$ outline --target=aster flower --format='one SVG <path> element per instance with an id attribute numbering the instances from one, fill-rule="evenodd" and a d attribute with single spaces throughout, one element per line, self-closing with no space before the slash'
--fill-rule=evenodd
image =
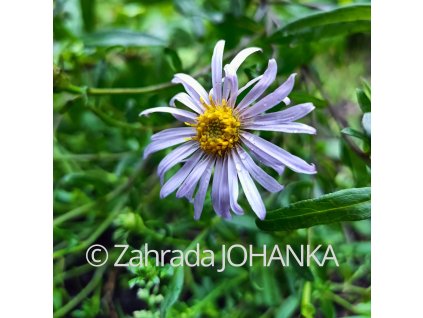
<path id="1" fill-rule="evenodd" d="M 316 173 L 315 166 L 248 131 L 273 131 L 278 132 L 315 134 L 315 129 L 307 125 L 295 122 L 312 111 L 315 107 L 310 103 L 299 104 L 280 111 L 265 113 L 282 102 L 289 104 L 288 96 L 294 87 L 295 74 L 291 75 L 282 85 L 266 96 L 262 96 L 275 79 L 277 72 L 277 65 L 274 59 L 269 60 L 267 70 L 262 74 L 239 89 L 236 72 L 247 57 L 261 49 L 253 47 L 242 50 L 222 70 L 224 43 L 222 39 L 215 45 L 211 65 L 213 87 L 209 94 L 196 79 L 186 74 L 176 74 L 171 82 L 183 84 L 186 92 L 176 94 L 170 101 L 170 107 L 158 107 L 145 110 L 139 115 L 146 115 L 157 112 L 168 112 L 187 127 L 165 129 L 151 137 L 152 142 L 145 149 L 144 158 L 155 152 L 172 146 L 179 145 L 162 160 L 158 167 L 158 175 L 163 185 L 165 172 L 181 162 L 183 166 L 162 186 L 160 194 L 162 199 L 175 191 L 178 198 L 184 197 L 194 204 L 194 219 L 200 219 L 208 187 L 211 182 L 211 197 L 213 208 L 218 215 L 225 218 L 231 218 L 230 210 L 239 215 L 245 213 L 238 203 L 239 183 L 250 206 L 260 219 L 265 219 L 266 209 L 255 182 L 270 192 L 279 192 L 284 187 L 255 163 L 254 158 L 262 164 L 271 168 L 281 175 L 285 167 L 299 173 L 310 174 Z M 180 102 L 191 110 L 176 109 L 176 101 Z M 238 96 L 248 88 L 251 88 L 242 100 L 237 101 Z"/>

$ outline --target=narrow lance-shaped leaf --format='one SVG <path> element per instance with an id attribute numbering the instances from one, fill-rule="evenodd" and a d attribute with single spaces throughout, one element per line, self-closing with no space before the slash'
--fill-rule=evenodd
<path id="1" fill-rule="evenodd" d="M 369 97 L 363 89 L 357 89 L 357 99 L 361 109 L 364 112 L 362 113 L 370 112 L 371 110 L 371 102 Z"/>
<path id="2" fill-rule="evenodd" d="M 277 44 L 285 44 L 295 42 L 307 42 L 331 37 L 364 32 L 370 32 L 371 26 L 371 9 L 369 4 L 361 4 L 342 7 L 329 11 L 321 12 L 304 17 L 287 24 L 270 37 L 270 42 Z"/>
<path id="3" fill-rule="evenodd" d="M 256 220 L 256 224 L 260 229 L 268 231 L 273 231 L 292 230 L 310 227 L 315 225 L 346 221 L 354 221 L 370 218 L 370 203 L 371 191 L 369 187 L 364 188 L 356 188 L 339 191 L 322 196 L 318 198 L 296 202 L 285 208 L 282 208 L 268 213 L 265 220 Z"/>
<path id="4" fill-rule="evenodd" d="M 160 317 L 163 318 L 167 317 L 167 312 L 168 310 L 177 300 L 178 299 L 183 287 L 184 277 L 184 270 L 183 266 L 178 266 L 175 270 L 173 277 L 168 290 L 161 305 L 160 312 Z"/>
<path id="5" fill-rule="evenodd" d="M 165 46 L 166 42 L 161 39 L 151 35 L 139 32 L 128 30 L 106 30 L 88 34 L 83 38 L 84 44 L 88 46 L 101 47 L 112 47 L 116 46 L 129 47 L 140 47 L 161 46 Z"/>

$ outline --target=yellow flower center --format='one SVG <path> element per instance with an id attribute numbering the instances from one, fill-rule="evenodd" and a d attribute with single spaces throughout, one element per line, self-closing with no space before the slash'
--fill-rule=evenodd
<path id="1" fill-rule="evenodd" d="M 197 117 L 197 124 L 191 125 L 197 129 L 197 135 L 191 139 L 198 141 L 202 150 L 210 154 L 217 154 L 220 156 L 224 155 L 227 151 L 233 148 L 239 140 L 239 132 L 240 122 L 234 114 L 233 109 L 227 105 L 225 100 L 223 100 L 221 105 L 215 105 L 210 98 L 210 105 L 201 100 L 201 101 L 205 108 L 205 112 Z"/>

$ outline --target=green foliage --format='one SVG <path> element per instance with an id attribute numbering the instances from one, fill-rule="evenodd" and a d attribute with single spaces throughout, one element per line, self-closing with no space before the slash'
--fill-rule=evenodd
<path id="1" fill-rule="evenodd" d="M 54 64 L 53 68 L 54 112 L 54 252 L 54 276 L 53 307 L 55 317 L 233 317 L 370 317 L 370 221 L 370 217 L 371 85 L 364 79 L 370 79 L 370 1 L 307 1 L 191 0 L 129 1 L 55 0 L 54 5 Z M 269 92 L 294 72 L 298 74 L 294 90 L 290 96 L 293 105 L 311 101 L 317 108 L 301 121 L 318 129 L 316 136 L 263 132 L 261 136 L 307 161 L 316 163 L 317 175 L 300 175 L 287 170 L 281 176 L 264 169 L 286 187 L 282 192 L 270 194 L 260 188 L 268 214 L 264 221 L 257 221 L 242 193 L 238 201 L 247 212 L 230 220 L 216 219 L 208 195 L 200 222 L 194 221 L 192 204 L 173 195 L 161 200 L 159 196 L 160 186 L 156 173 L 158 163 L 170 150 L 163 150 L 144 160 L 142 155 L 153 133 L 177 125 L 173 117 L 166 114 L 140 118 L 138 113 L 147 108 L 167 105 L 170 99 L 184 88 L 170 82 L 174 73 L 183 72 L 193 75 L 208 89 L 212 86 L 209 68 L 213 47 L 219 39 L 226 39 L 224 63 L 228 62 L 241 48 L 258 46 L 264 50 L 249 57 L 238 71 L 240 85 L 263 73 L 269 58 L 274 57 L 278 64 L 277 80 Z M 111 261 L 96 269 L 85 261 L 85 250 L 92 244 L 101 244 L 108 248 L 110 261 L 118 259 L 114 244 L 127 244 L 134 250 L 146 245 L 156 250 L 192 248 L 197 242 L 217 255 L 215 267 L 181 268 L 146 266 L 128 270 L 115 268 Z M 290 244 L 296 252 L 302 243 L 314 246 L 333 244 L 340 266 L 317 266 L 263 267 L 262 262 L 254 261 L 253 266 L 230 267 L 220 274 L 216 269 L 222 265 L 222 244 L 251 244 L 258 254 L 263 246 Z M 176 167 L 166 175 L 167 179 L 180 167 Z M 240 261 L 242 256 L 234 253 L 234 261 Z"/>
<path id="2" fill-rule="evenodd" d="M 265 220 L 256 220 L 257 225 L 260 229 L 268 231 L 291 230 L 310 227 L 315 225 L 346 221 L 355 221 L 370 218 L 370 188 L 353 188 L 339 191 L 321 196 L 317 198 L 296 202 L 285 208 L 269 212 Z"/>
<path id="3" fill-rule="evenodd" d="M 370 32 L 370 14 L 371 12 L 370 5 L 354 5 L 338 8 L 325 12 L 316 13 L 296 20 L 286 25 L 275 33 L 269 40 L 279 44 L 315 41 L 320 41 L 325 38 L 351 34 L 362 32 Z"/>

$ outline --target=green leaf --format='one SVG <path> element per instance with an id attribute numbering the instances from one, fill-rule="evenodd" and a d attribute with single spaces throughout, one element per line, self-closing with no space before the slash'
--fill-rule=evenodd
<path id="1" fill-rule="evenodd" d="M 341 133 L 354 137 L 355 137 L 362 140 L 367 142 L 369 139 L 366 135 L 361 132 L 354 129 L 348 127 L 341 130 Z"/>
<path id="2" fill-rule="evenodd" d="M 95 12 L 96 0 L 80 0 L 81 11 L 82 13 L 82 19 L 84 23 L 84 31 L 89 32 L 93 31 L 95 26 Z"/>
<path id="3" fill-rule="evenodd" d="M 270 37 L 270 41 L 279 44 L 285 44 L 293 42 L 308 42 L 331 37 L 365 32 L 364 33 L 370 32 L 371 26 L 371 6 L 366 4 L 364 5 L 354 5 L 342 7 L 329 11 L 312 14 L 289 23 L 283 27 Z"/>
<path id="4" fill-rule="evenodd" d="M 315 225 L 346 221 L 355 221 L 370 218 L 370 186 L 363 188 L 356 188 L 338 191 L 333 193 L 327 194 L 315 199 L 311 199 L 297 202 L 292 204 L 288 207 L 279 209 L 268 214 L 265 220 L 256 220 L 256 223 L 259 228 L 266 231 L 275 231 L 292 230 L 310 227 Z"/>
<path id="5" fill-rule="evenodd" d="M 144 33 L 127 30 L 110 30 L 108 31 L 101 31 L 93 33 L 86 35 L 83 39 L 85 46 L 106 47 L 112 47 L 116 46 L 129 47 L 135 47 L 158 46 L 165 46 L 166 42 L 156 37 Z"/>
<path id="6" fill-rule="evenodd" d="M 178 299 L 183 287 L 184 277 L 184 270 L 183 266 L 178 266 L 175 270 L 168 290 L 164 299 L 161 305 L 160 312 L 160 316 L 161 318 L 165 318 L 166 316 L 167 311 L 177 300 Z"/>
<path id="7" fill-rule="evenodd" d="M 362 113 L 370 112 L 371 110 L 371 102 L 369 97 L 363 89 L 357 89 L 357 99 L 361 109 L 364 112 Z"/>
<path id="8" fill-rule="evenodd" d="M 323 108 L 327 106 L 328 105 L 327 101 L 318 98 L 308 93 L 304 92 L 293 92 L 290 94 L 290 98 L 297 104 L 309 102 L 313 103 L 314 106 L 318 108 Z"/>
<path id="9" fill-rule="evenodd" d="M 299 304 L 299 302 L 296 296 L 292 295 L 285 299 L 284 299 L 281 305 L 276 311 L 275 317 L 278 318 L 288 318 L 293 317 L 294 314 Z"/>

